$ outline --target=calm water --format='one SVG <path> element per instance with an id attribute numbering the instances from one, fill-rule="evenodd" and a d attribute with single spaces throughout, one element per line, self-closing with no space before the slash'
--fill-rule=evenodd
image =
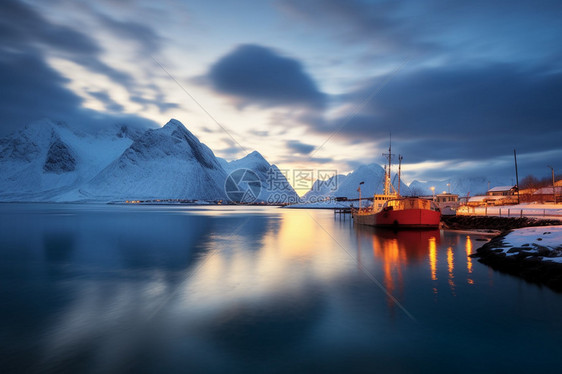
<path id="1" fill-rule="evenodd" d="M 273 208 L 44 205 L 0 204 L 0 373 L 23 372 L 112 373 L 117 372 L 156 373 L 297 373 L 530 372 L 559 372 L 562 359 L 562 295 L 494 271 L 466 256 L 484 243 L 480 237 L 443 231 L 405 232 L 399 233 L 353 227 L 349 220 L 336 219 L 331 211 L 291 210 Z"/>

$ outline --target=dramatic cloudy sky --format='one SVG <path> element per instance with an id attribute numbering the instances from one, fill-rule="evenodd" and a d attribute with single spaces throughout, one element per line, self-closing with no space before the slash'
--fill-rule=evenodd
<path id="1" fill-rule="evenodd" d="M 3 0 L 0 6 L 0 136 L 45 116 L 77 126 L 99 126 L 120 121 L 160 127 L 171 118 L 179 119 L 220 157 L 235 159 L 255 149 L 283 169 L 300 168 L 348 172 L 361 163 L 383 162 L 382 155 L 392 131 L 393 150 L 403 155 L 406 179 L 442 179 L 459 176 L 513 175 L 513 148 L 517 149 L 521 175 L 549 176 L 548 164 L 562 172 L 562 2 L 542 0 L 403 1 L 317 0 L 157 1 Z"/>

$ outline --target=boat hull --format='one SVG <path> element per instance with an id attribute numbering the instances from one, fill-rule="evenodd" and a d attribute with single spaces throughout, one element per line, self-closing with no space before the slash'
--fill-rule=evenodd
<path id="1" fill-rule="evenodd" d="M 397 210 L 381 211 L 377 213 L 367 214 L 358 214 L 354 215 L 354 219 L 357 224 L 381 227 L 408 228 L 437 228 L 439 227 L 441 215 L 439 211 L 424 209 L 409 209 L 405 210 Z"/>

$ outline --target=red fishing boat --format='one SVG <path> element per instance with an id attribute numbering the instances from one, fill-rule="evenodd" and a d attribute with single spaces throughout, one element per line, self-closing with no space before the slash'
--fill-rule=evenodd
<path id="1" fill-rule="evenodd" d="M 387 156 L 389 161 L 388 168 L 385 165 L 385 182 L 383 194 L 375 194 L 373 197 L 373 205 L 366 208 L 362 208 L 360 203 L 359 209 L 352 209 L 352 215 L 355 223 L 365 225 L 380 227 L 407 228 L 438 228 L 440 223 L 441 214 L 440 210 L 434 202 L 427 199 L 416 197 L 401 197 L 399 191 L 395 190 L 390 181 L 391 167 L 391 147 L 389 147 L 389 153 L 383 156 Z"/>
<path id="2" fill-rule="evenodd" d="M 399 198 L 388 200 L 383 206 L 381 210 L 375 212 L 372 208 L 360 209 L 356 210 L 353 215 L 355 222 L 358 224 L 381 227 L 410 228 L 438 228 L 440 223 L 441 214 L 439 208 L 431 201 L 426 199 L 415 197 L 399 197 Z"/>

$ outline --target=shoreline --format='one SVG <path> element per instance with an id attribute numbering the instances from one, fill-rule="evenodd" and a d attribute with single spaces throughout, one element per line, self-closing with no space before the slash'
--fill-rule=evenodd
<path id="1" fill-rule="evenodd" d="M 562 293 L 562 221 L 554 219 L 501 217 L 493 216 L 442 216 L 443 229 L 472 232 L 479 230 L 495 231 L 496 235 L 488 242 L 476 250 L 470 257 L 475 258 L 481 263 L 501 272 L 519 277 L 528 282 L 547 287 L 558 293 Z"/>

